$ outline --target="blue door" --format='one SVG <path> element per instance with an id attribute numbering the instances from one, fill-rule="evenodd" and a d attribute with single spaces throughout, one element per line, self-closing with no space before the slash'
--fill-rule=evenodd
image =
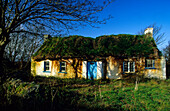
<path id="1" fill-rule="evenodd" d="M 97 79 L 97 62 L 91 61 L 92 62 L 88 62 L 87 67 L 88 75 L 88 79 L 94 80 L 92 79 Z"/>

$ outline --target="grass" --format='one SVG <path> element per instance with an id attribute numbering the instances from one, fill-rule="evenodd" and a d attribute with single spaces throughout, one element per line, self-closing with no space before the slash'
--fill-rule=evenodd
<path id="1" fill-rule="evenodd" d="M 134 110 L 151 111 L 170 111 L 170 85 L 169 87 L 170 80 L 146 79 L 138 84 L 138 90 L 135 90 L 135 85 L 132 80 L 132 82 L 125 80 L 114 80 L 104 81 L 100 80 L 94 81 L 89 80 L 73 79 L 66 79 L 52 78 L 54 77 L 48 78 L 36 77 L 33 82 L 24 82 L 17 80 L 12 79 L 8 81 L 6 85 L 6 89 L 8 93 L 8 99 L 6 105 L 0 105 L 6 108 L 6 110 L 11 110 L 5 107 L 12 107 L 13 109 L 29 111 L 30 109 L 33 111 L 40 111 L 38 110 L 44 111 L 49 110 L 53 111 L 58 110 L 80 110 L 84 111 L 89 110 L 129 110 L 136 111 Z"/>
<path id="2" fill-rule="evenodd" d="M 78 88 L 74 88 L 72 89 L 68 88 L 68 90 L 78 91 L 79 93 L 85 96 L 87 101 L 91 103 L 89 103 L 90 107 L 91 107 L 99 105 L 100 106 L 105 107 L 105 109 L 109 109 L 126 110 L 141 110 L 146 111 L 150 110 L 151 111 L 153 110 L 166 111 L 170 110 L 170 98 L 169 100 L 170 94 L 170 89 L 169 84 L 168 86 L 169 81 L 150 80 L 148 81 L 143 83 L 139 83 L 139 86 L 137 91 L 134 90 L 135 85 L 131 83 L 131 84 L 126 85 L 126 81 L 122 82 L 123 86 L 118 85 L 120 84 L 120 81 L 116 81 L 113 83 L 101 85 L 93 85 L 93 86 Z M 90 104 L 93 103 L 93 105 Z"/>

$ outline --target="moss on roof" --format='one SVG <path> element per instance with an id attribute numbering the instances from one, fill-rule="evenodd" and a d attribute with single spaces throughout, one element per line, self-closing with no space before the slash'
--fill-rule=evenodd
<path id="1" fill-rule="evenodd" d="M 88 37 L 79 36 L 75 35 L 76 36 L 62 37 L 54 37 L 49 39 L 45 42 L 43 44 L 40 48 L 33 56 L 33 58 L 38 60 L 45 59 L 55 59 L 59 58 L 70 57 L 93 58 L 99 56 L 99 57 L 116 56 L 124 57 L 135 56 L 139 56 L 137 55 L 144 56 L 149 54 L 153 54 L 153 48 L 157 48 L 153 38 L 151 37 L 147 37 L 143 35 L 142 35 L 141 35 L 119 34 L 121 35 L 105 35 L 94 38 Z"/>

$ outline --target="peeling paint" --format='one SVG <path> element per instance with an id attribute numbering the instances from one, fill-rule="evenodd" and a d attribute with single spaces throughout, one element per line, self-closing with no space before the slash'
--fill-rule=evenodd
<path id="1" fill-rule="evenodd" d="M 106 78 L 113 79 L 119 79 L 122 77 L 123 73 L 123 61 L 134 61 L 135 63 L 135 73 L 138 74 L 146 76 L 144 77 L 158 78 L 162 79 L 166 79 L 166 63 L 164 58 L 163 57 L 154 59 L 155 61 L 155 68 L 151 69 L 146 69 L 145 66 L 145 62 L 146 62 L 144 57 L 142 58 L 134 58 L 120 59 L 113 57 L 110 56 L 106 58 L 107 64 L 107 71 Z M 75 78 L 75 70 L 72 65 L 73 60 L 72 59 L 64 60 L 49 60 L 50 62 L 50 71 L 48 72 L 44 72 L 44 61 L 34 61 L 32 58 L 31 61 L 31 71 L 34 76 L 36 75 L 43 76 L 52 76 L 62 78 Z M 87 78 L 87 61 L 80 61 L 79 66 L 78 64 L 77 70 L 78 78 Z M 104 74 L 104 66 L 105 64 L 101 61 L 97 61 L 97 79 L 99 79 L 103 78 Z M 60 61 L 65 61 L 66 63 L 66 71 L 65 73 L 61 72 L 60 71 Z"/>

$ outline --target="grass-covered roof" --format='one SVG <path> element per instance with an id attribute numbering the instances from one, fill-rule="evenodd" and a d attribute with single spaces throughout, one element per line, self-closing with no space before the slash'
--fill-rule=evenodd
<path id="1" fill-rule="evenodd" d="M 33 56 L 33 58 L 38 60 L 45 59 L 55 59 L 67 57 L 66 58 L 76 57 L 93 59 L 96 57 L 105 57 L 109 56 L 126 57 L 141 56 L 145 56 L 151 54 L 153 54 L 153 49 L 157 48 L 153 38 L 151 37 L 147 37 L 144 35 L 135 35 L 122 34 L 118 35 L 108 35 L 100 36 L 95 38 L 79 36 L 59 37 L 54 37 L 49 39 L 45 42 L 43 44 L 40 48 Z"/>

